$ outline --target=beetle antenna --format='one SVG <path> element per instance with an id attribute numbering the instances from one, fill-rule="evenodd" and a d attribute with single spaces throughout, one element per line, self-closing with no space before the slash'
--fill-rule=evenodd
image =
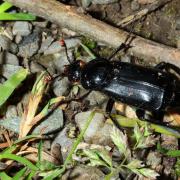
<path id="1" fill-rule="evenodd" d="M 124 53 L 125 52 L 130 48 L 133 46 L 130 45 L 132 41 L 134 38 L 134 36 L 131 36 L 131 31 L 129 35 L 128 33 L 128 37 L 127 35 L 125 42 L 120 45 L 110 56 L 108 59 L 109 62 L 117 53 L 123 49 L 124 49 Z M 128 41 L 129 39 L 129 43 Z"/>
<path id="2" fill-rule="evenodd" d="M 65 42 L 64 39 L 61 39 L 60 41 L 60 45 L 65 48 L 65 51 L 67 59 L 69 63 L 69 64 L 73 64 L 72 63 L 68 55 L 67 47 Z"/>
<path id="3" fill-rule="evenodd" d="M 134 35 L 132 36 L 131 37 L 134 27 L 135 24 L 133 24 L 130 31 L 125 40 L 116 50 L 112 53 L 108 59 L 109 62 L 117 53 L 123 49 L 124 49 L 125 54 L 126 53 L 128 49 L 132 47 L 131 45 L 130 45 L 133 40 L 135 37 Z M 129 39 L 129 43 L 128 41 Z"/>

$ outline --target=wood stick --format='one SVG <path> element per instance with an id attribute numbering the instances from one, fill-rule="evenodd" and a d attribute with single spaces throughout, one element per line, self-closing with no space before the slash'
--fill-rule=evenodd
<path id="1" fill-rule="evenodd" d="M 76 8 L 62 4 L 57 1 L 53 0 L 6 0 L 16 6 L 27 10 L 32 13 L 36 15 L 44 18 L 63 27 L 68 28 L 81 34 L 89 37 L 97 41 L 100 41 L 112 47 L 116 48 L 122 43 L 123 43 L 128 35 L 128 33 L 124 31 L 117 28 L 111 26 L 103 22 L 93 18 L 90 16 L 78 12 Z M 176 65 L 180 67 L 180 50 L 178 49 L 163 45 L 143 38 L 138 36 L 135 38 L 130 45 L 134 46 L 127 51 L 132 55 L 142 58 L 147 61 L 149 60 L 162 61 L 168 62 Z"/>

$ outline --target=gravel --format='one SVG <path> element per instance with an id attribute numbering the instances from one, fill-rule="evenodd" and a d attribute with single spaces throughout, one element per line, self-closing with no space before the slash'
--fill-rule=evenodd
<path id="1" fill-rule="evenodd" d="M 16 56 L 13 54 L 6 51 L 2 52 L 0 54 L 0 64 L 9 64 L 18 66 L 19 65 L 19 61 L 17 57 L 18 56 Z"/>
<path id="2" fill-rule="evenodd" d="M 32 133 L 39 134 L 43 129 L 43 133 L 50 133 L 54 131 L 56 131 L 63 127 L 64 123 L 63 113 L 61 109 L 57 109 L 43 121 L 37 126 L 34 129 Z M 0 125 L 1 125 L 10 130 L 16 133 L 19 133 L 19 130 L 21 118 L 17 116 L 16 117 L 14 116 L 13 118 L 12 116 L 12 114 L 8 113 L 8 117 L 12 117 L 11 118 L 7 118 L 2 121 L 0 121 Z"/>
<path id="3" fill-rule="evenodd" d="M 25 21 L 16 21 L 14 24 L 12 29 L 13 35 L 26 36 L 30 34 L 32 29 L 32 25 L 29 23 Z"/>
<path id="4" fill-rule="evenodd" d="M 18 47 L 15 43 L 11 42 L 11 40 L 7 37 L 3 35 L 0 35 L 0 49 L 6 50 L 12 52 L 10 53 L 16 54 L 18 51 Z"/>
<path id="5" fill-rule="evenodd" d="M 33 56 L 35 54 L 36 54 L 39 49 L 39 44 L 40 40 L 39 33 L 36 31 L 33 32 L 33 33 L 28 36 L 25 36 L 19 44 L 19 49 L 18 56 L 20 56 L 26 58 Z"/>

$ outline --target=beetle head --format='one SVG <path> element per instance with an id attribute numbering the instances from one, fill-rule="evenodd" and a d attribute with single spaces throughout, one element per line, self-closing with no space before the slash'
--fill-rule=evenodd
<path id="1" fill-rule="evenodd" d="M 69 81 L 74 83 L 79 82 L 80 82 L 81 77 L 81 73 L 83 68 L 85 64 L 83 61 L 79 60 L 73 62 L 69 65 L 66 65 L 64 70 L 64 74 L 68 77 Z"/>

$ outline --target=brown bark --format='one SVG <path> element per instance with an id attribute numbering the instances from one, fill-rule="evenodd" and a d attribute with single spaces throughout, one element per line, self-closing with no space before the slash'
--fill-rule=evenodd
<path id="1" fill-rule="evenodd" d="M 124 42 L 128 34 L 127 32 L 111 26 L 105 23 L 95 19 L 89 16 L 78 12 L 76 8 L 69 6 L 65 5 L 54 0 L 6 0 L 9 2 L 21 8 L 25 9 L 34 14 L 38 16 L 42 17 L 63 27 L 66 27 L 79 33 L 85 35 L 94 39 L 105 43 L 110 46 L 117 48 L 120 44 Z M 152 60 L 169 62 L 176 65 L 180 66 L 180 50 L 175 48 L 170 47 L 136 36 L 136 37 L 131 44 L 133 47 L 129 49 L 129 53 L 133 55 L 147 60 L 151 59 Z"/>

